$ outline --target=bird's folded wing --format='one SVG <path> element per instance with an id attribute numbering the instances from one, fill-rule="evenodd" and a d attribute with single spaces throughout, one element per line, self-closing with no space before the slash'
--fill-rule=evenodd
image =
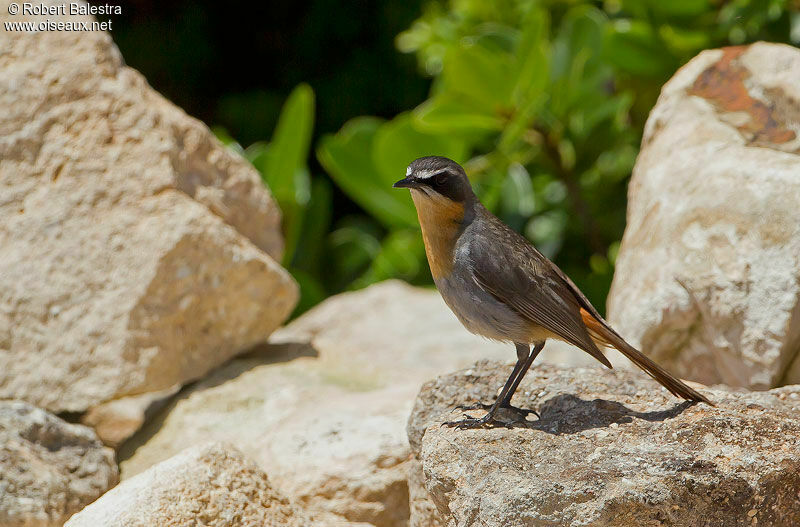
<path id="1" fill-rule="evenodd" d="M 506 244 L 485 244 L 477 249 L 483 256 L 473 260 L 473 276 L 477 285 L 522 316 L 584 350 L 610 368 L 610 362 L 597 347 L 591 338 L 582 319 L 580 312 L 581 305 L 569 287 L 554 270 L 552 264 L 530 245 L 521 250 L 520 246 L 511 254 L 503 250 Z"/>

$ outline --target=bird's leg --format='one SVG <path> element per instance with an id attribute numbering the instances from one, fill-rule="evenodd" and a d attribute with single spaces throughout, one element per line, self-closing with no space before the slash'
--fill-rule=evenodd
<path id="1" fill-rule="evenodd" d="M 508 394 L 500 403 L 500 408 L 511 408 L 510 401 L 522 378 L 529 368 L 532 361 L 530 355 L 528 346 L 524 344 L 515 344 L 518 359 L 514 369 L 508 381 L 509 382 L 513 381 L 509 388 Z M 460 405 L 455 408 L 461 410 L 474 410 L 479 409 L 490 410 L 495 404 L 488 404 L 478 401 L 470 405 Z M 500 395 L 497 399 L 500 400 Z"/>
<path id="2" fill-rule="evenodd" d="M 527 415 L 528 414 L 532 413 L 539 418 L 539 414 L 534 410 L 527 410 L 516 408 L 511 405 L 511 400 L 522 379 L 525 375 L 538 355 L 544 347 L 544 341 L 535 345 L 529 354 L 527 345 L 516 344 L 517 347 L 518 357 L 520 356 L 520 351 L 524 351 L 525 355 L 527 355 L 520 371 L 509 391 L 500 406 L 503 408 L 511 408 Z"/>
<path id="3" fill-rule="evenodd" d="M 511 399 L 516 391 L 520 383 L 538 354 L 541 348 L 534 348 L 533 353 L 530 353 L 530 348 L 524 344 L 514 344 L 517 348 L 517 362 L 509 380 L 514 379 L 508 391 L 508 393 L 501 401 L 499 395 L 500 404 L 500 408 L 513 408 L 521 412 L 532 413 L 529 411 L 511 406 Z M 469 405 L 460 405 L 455 407 L 460 410 L 489 410 L 495 405 L 483 403 L 478 401 Z"/>
<path id="4" fill-rule="evenodd" d="M 518 360 L 511 374 L 495 402 L 489 409 L 486 415 L 481 418 L 473 418 L 465 414 L 465 419 L 460 421 L 445 422 L 442 426 L 455 427 L 462 429 L 480 427 L 494 420 L 494 416 L 502 401 L 518 375 L 525 361 Z"/>
<path id="5" fill-rule="evenodd" d="M 539 343 L 529 354 L 529 349 L 526 345 L 520 344 L 516 344 L 518 359 L 511 374 L 497 398 L 494 404 L 489 407 L 487 414 L 481 418 L 472 418 L 466 415 L 464 420 L 443 423 L 444 426 L 455 427 L 460 429 L 475 428 L 488 424 L 495 420 L 495 414 L 500 407 L 507 407 L 511 408 L 510 401 L 522 378 L 530 367 L 533 361 L 544 346 L 544 343 Z M 481 405 L 479 407 L 483 408 L 485 406 Z"/>

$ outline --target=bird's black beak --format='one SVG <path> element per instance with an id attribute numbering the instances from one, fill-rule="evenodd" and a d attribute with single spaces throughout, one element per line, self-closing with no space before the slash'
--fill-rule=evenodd
<path id="1" fill-rule="evenodd" d="M 409 176 L 403 179 L 398 181 L 393 184 L 393 188 L 418 188 L 420 185 L 420 183 Z"/>

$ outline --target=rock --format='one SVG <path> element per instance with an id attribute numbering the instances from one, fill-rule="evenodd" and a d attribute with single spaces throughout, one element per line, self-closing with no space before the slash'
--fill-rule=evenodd
<path id="1" fill-rule="evenodd" d="M 266 474 L 234 448 L 222 443 L 210 443 L 188 449 L 169 459 L 122 483 L 70 519 L 64 527 L 155 527 L 185 525 L 201 525 L 209 527 L 285 526 L 290 527 L 311 525 L 309 519 L 285 497 L 273 489 Z"/>
<path id="2" fill-rule="evenodd" d="M 426 486 L 441 516 L 452 526 L 502 526 L 515 525 L 620 527 L 746 525 L 793 526 L 800 517 L 800 386 L 791 386 L 764 392 L 742 392 L 702 388 L 718 406 L 696 405 L 676 399 L 641 372 L 539 365 L 522 381 L 514 405 L 538 409 L 541 419 L 531 416 L 526 423 L 510 428 L 462 430 L 439 426 L 442 422 L 461 417 L 453 407 L 478 400 L 490 402 L 510 371 L 511 365 L 483 361 L 466 370 L 443 376 L 423 385 L 408 424 L 409 441 L 422 464 Z M 425 519 L 411 518 L 411 525 L 426 525 Z"/>
<path id="3" fill-rule="evenodd" d="M 168 398 L 178 392 L 180 385 L 175 385 L 167 389 L 112 400 L 94 407 L 84 414 L 81 419 L 82 423 L 95 429 L 96 433 L 106 445 L 117 448 L 143 425 L 147 416 L 166 404 Z"/>
<path id="4" fill-rule="evenodd" d="M 327 300 L 273 335 L 270 345 L 235 360 L 180 394 L 174 403 L 121 448 L 123 479 L 190 445 L 210 438 L 234 443 L 269 473 L 273 485 L 305 509 L 329 517 L 329 523 L 346 520 L 380 526 L 404 526 L 409 514 L 407 475 L 409 451 L 404 427 L 415 395 L 424 381 L 452 367 L 462 367 L 481 357 L 515 358 L 513 346 L 492 343 L 467 333 L 435 292 L 411 287 L 401 281 L 387 281 L 358 292 L 339 295 Z M 585 354 L 563 349 L 574 360 L 583 360 Z M 550 351 L 549 359 L 559 359 L 558 348 Z"/>
<path id="5" fill-rule="evenodd" d="M 33 33 L 4 31 L 0 33 L 0 169 L 0 372 L 0 398 L 21 398 L 54 412 L 80 412 L 128 397 L 147 402 L 142 395 L 165 391 L 199 377 L 241 351 L 263 341 L 288 315 L 297 301 L 297 285 L 275 261 L 281 254 L 280 213 L 255 170 L 243 159 L 225 149 L 202 123 L 189 117 L 150 88 L 140 74 L 126 66 L 108 34 L 101 32 L 38 31 Z M 91 16 L 8 16 L 6 0 L 0 0 L 0 20 L 92 21 Z M 124 416 L 113 416 L 113 408 L 96 412 L 117 423 L 136 414 L 127 404 Z M 115 429 L 108 442 L 119 442 L 122 428 L 94 421 L 99 430 Z"/>
<path id="6" fill-rule="evenodd" d="M 59 527 L 74 513 L 93 501 L 118 482 L 118 471 L 112 450 L 104 446 L 91 429 L 81 425 L 70 424 L 43 410 L 21 401 L 0 401 L 0 524 L 4 527 Z"/>
<path id="7" fill-rule="evenodd" d="M 717 383 L 759 389 L 800 382 L 800 206 L 800 177 L 800 50 L 786 45 L 759 43 L 748 46 L 705 51 L 678 71 L 666 85 L 649 118 L 629 189 L 627 226 L 617 261 L 613 285 L 608 300 L 609 321 L 633 344 L 642 347 L 650 356 L 679 375 L 708 384 Z"/>
<path id="8" fill-rule="evenodd" d="M 448 523 L 439 513 L 430 495 L 425 486 L 425 479 L 422 464 L 415 456 L 409 463 L 408 474 L 409 500 L 410 513 L 409 522 L 409 527 L 445 527 Z"/>

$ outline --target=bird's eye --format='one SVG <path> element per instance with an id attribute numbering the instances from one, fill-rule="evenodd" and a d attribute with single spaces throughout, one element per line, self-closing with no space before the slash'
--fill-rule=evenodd
<path id="1" fill-rule="evenodd" d="M 434 177 L 434 181 L 437 186 L 441 186 L 442 185 L 446 182 L 447 178 L 447 174 L 444 172 L 439 172 L 441 173 L 437 173 Z"/>

